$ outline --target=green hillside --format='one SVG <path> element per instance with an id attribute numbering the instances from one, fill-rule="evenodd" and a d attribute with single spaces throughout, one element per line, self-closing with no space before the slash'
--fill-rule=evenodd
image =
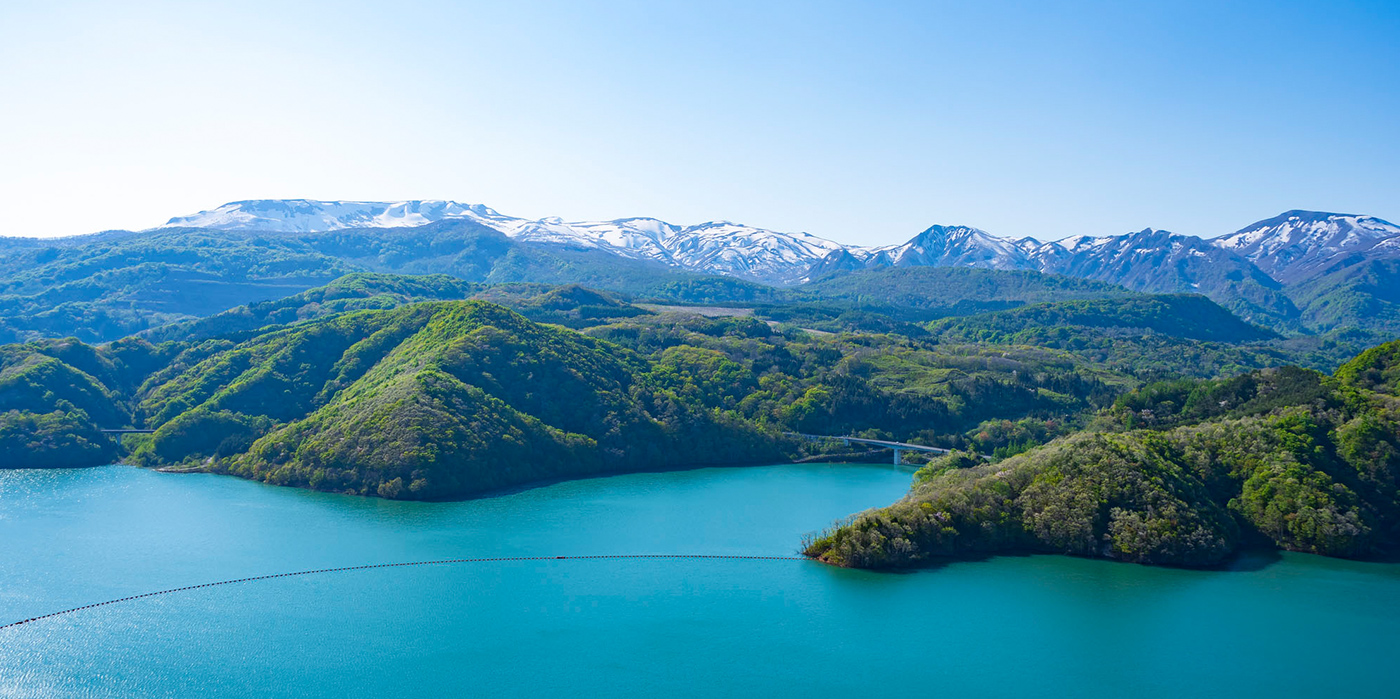
<path id="1" fill-rule="evenodd" d="M 1349 328 L 1364 329 L 1379 337 L 1392 338 L 1400 335 L 1400 258 L 1365 259 L 1354 263 L 1343 259 L 1333 270 L 1301 282 L 1289 288 L 1289 293 L 1302 312 L 1302 321 L 1317 333 Z"/>
<path id="2" fill-rule="evenodd" d="M 1046 330 L 1064 328 L 1118 329 L 1147 332 L 1195 340 L 1225 342 L 1247 342 L 1277 338 L 1275 333 L 1246 323 L 1206 297 L 1192 294 L 1138 295 L 1119 298 L 1067 301 L 1037 304 L 1011 310 L 940 321 L 930 325 L 930 331 L 940 336 L 975 342 L 1019 342 L 1037 337 Z"/>
<path id="3" fill-rule="evenodd" d="M 153 342 L 168 340 L 197 340 L 215 336 L 246 332 L 273 325 L 285 325 L 352 310 L 387 309 L 419 301 L 434 300 L 466 299 L 486 288 L 483 284 L 462 281 L 446 275 L 409 276 L 367 273 L 357 273 L 341 277 L 324 286 L 311 289 L 287 297 L 240 306 L 205 318 L 169 324 L 143 333 L 143 337 Z"/>
<path id="4" fill-rule="evenodd" d="M 1133 294 L 1019 308 L 931 323 L 926 331 L 815 333 L 750 315 L 712 317 L 674 312 L 653 313 L 628 303 L 626 295 L 578 286 L 515 282 L 487 285 L 443 275 L 412 277 L 360 272 L 305 292 L 95 346 L 70 338 L 0 346 L 0 452 L 7 466 L 83 466 L 122 460 L 145 466 L 226 473 L 276 484 L 391 498 L 452 499 L 540 481 L 602 473 L 794 459 L 889 458 L 831 443 L 793 440 L 789 432 L 895 439 L 1009 458 L 1003 464 L 1024 464 L 1032 484 L 1046 454 L 1098 459 L 1074 472 L 1107 488 L 1142 481 L 1124 503 L 1140 497 L 1166 508 L 1162 487 L 1190 508 L 1202 507 L 1181 456 L 1157 445 L 1205 443 L 1191 430 L 1234 419 L 1223 435 L 1277 432 L 1270 410 L 1318 405 L 1313 420 L 1329 420 L 1358 402 L 1329 398 L 1332 385 L 1303 370 L 1252 371 L 1304 355 L 1198 297 Z M 1348 391 L 1371 396 L 1393 383 L 1391 356 L 1377 349 L 1337 372 Z M 1200 551 L 1228 551 L 1255 535 L 1232 509 L 1238 539 L 1213 511 L 1200 510 L 1199 523 L 1220 540 Z M 948 472 L 940 487 L 960 494 L 985 466 L 953 469 L 938 461 L 924 475 Z M 1300 543 L 1274 532 L 1282 544 L 1364 556 L 1382 545 L 1376 536 L 1355 545 Z M 1324 464 L 1314 466 L 1370 504 L 1375 493 Z M 1368 531 L 1381 531 L 1389 520 L 1358 505 Z M 119 440 L 98 431 L 128 426 L 155 430 Z M 685 293 L 711 294 L 702 278 Z M 1052 546 L 1021 537 L 1017 547 Z M 1205 382 L 1178 377 L 1236 375 Z M 1198 561 L 1217 555 L 1196 552 L 1180 559 Z M 1112 454 L 1116 471 L 1096 471 Z M 843 563 L 861 560 L 858 546 Z"/>
<path id="5" fill-rule="evenodd" d="M 167 442 L 210 432 L 203 425 L 225 412 L 262 403 L 258 394 L 278 390 L 295 397 L 295 408 L 271 418 L 286 422 L 262 437 L 225 466 L 229 472 L 270 482 L 396 497 L 433 498 L 458 497 L 535 480 L 706 463 L 742 463 L 779 455 L 773 439 L 739 422 L 722 419 L 701 403 L 677 401 L 649 379 L 650 364 L 635 355 L 614 351 L 585 336 L 532 323 L 497 305 L 469 302 L 418 305 L 387 314 L 356 314 L 340 318 L 335 325 L 373 323 L 346 337 L 367 337 L 351 346 L 329 345 L 341 353 L 327 373 L 289 384 L 248 372 L 156 432 L 151 450 L 189 458 L 187 441 L 173 448 Z M 292 348 L 283 346 L 275 354 L 285 356 Z M 209 438 L 204 446 L 219 449 Z"/>
<path id="6" fill-rule="evenodd" d="M 110 340 L 167 324 L 210 316 L 244 304 L 283 299 L 353 272 L 370 272 L 421 275 L 443 274 L 464 282 L 575 284 L 682 302 L 709 303 L 724 301 L 770 302 L 783 297 L 779 290 L 753 283 L 676 271 L 657 263 L 625 259 L 600 251 L 555 246 L 518 244 L 498 232 L 467 221 L 449 221 L 408 229 L 356 229 L 304 234 L 250 233 L 197 229 L 167 229 L 138 233 L 102 234 L 59 240 L 7 239 L 0 247 L 0 343 L 70 335 L 89 342 Z M 431 290 L 417 296 L 436 298 Z"/>
<path id="7" fill-rule="evenodd" d="M 60 412 L 73 420 L 44 428 L 78 437 L 106 428 L 137 426 L 156 430 L 150 437 L 128 437 L 121 448 L 134 463 L 229 472 L 277 483 L 392 497 L 457 497 L 504 485 L 589 473 L 810 456 L 831 446 L 788 442 L 782 432 L 854 433 L 992 450 L 1042 441 L 1062 432 L 1134 383 L 1129 377 L 1100 370 L 1063 353 L 934 345 L 895 335 L 815 335 L 777 330 L 752 317 L 715 318 L 642 312 L 605 294 L 579 287 L 515 287 L 510 301 L 527 312 L 591 315 L 586 335 L 533 321 L 504 307 L 478 301 L 408 302 L 418 294 L 470 292 L 459 282 L 434 278 L 410 280 L 360 276 L 283 301 L 264 303 L 187 326 L 181 339 L 154 344 L 139 338 L 94 347 L 72 339 L 5 346 L 4 410 L 20 425 Z M 93 464 L 114 458 L 113 446 L 94 451 L 70 438 L 25 463 Z M 390 307 L 357 309 L 364 300 L 382 299 Z"/>
<path id="8" fill-rule="evenodd" d="M 613 293 L 614 300 L 744 306 L 763 319 L 828 332 L 852 331 L 925 336 L 928 321 L 1020 309 L 1046 303 L 1128 300 L 1146 295 L 1115 284 L 1064 275 L 954 267 L 900 267 L 833 274 L 796 287 L 778 288 L 744 280 L 683 272 L 655 261 L 628 259 L 605 251 L 558 244 L 523 243 L 468 220 L 450 220 L 413 228 L 351 229 L 313 233 L 269 233 L 192 229 L 115 232 L 51 240 L 6 238 L 0 241 L 0 343 L 73 336 L 87 342 L 108 341 L 142 331 L 155 340 L 178 339 L 185 330 L 205 336 L 255 328 L 263 321 L 287 323 L 294 312 L 287 306 L 259 306 L 240 319 L 225 312 L 240 306 L 281 301 L 350 274 L 445 276 L 466 284 L 580 286 Z M 1087 277 L 1113 278 L 1134 289 L 1206 292 L 1236 314 L 1286 334 L 1322 336 L 1349 354 L 1400 334 L 1397 259 L 1346 257 L 1314 276 L 1281 287 L 1256 269 L 1242 270 L 1213 248 L 1191 258 L 1186 271 L 1123 258 L 1117 271 L 1071 265 L 1064 270 Z M 486 295 L 441 280 L 405 289 L 333 289 L 330 309 L 316 309 L 312 298 L 291 301 L 315 316 L 350 308 Z M 1167 335 L 1205 339 L 1201 328 L 1167 327 L 1151 317 L 1137 319 Z M 572 310 L 547 320 L 574 327 L 591 326 L 589 311 Z M 1238 322 L 1222 318 L 1234 336 L 1239 337 Z M 190 322 L 222 314 L 218 321 L 200 325 Z M 385 282 L 360 281 L 367 288 Z M 1081 316 L 1085 328 L 1096 324 Z"/>
<path id="9" fill-rule="evenodd" d="M 831 276 L 797 287 L 802 291 L 829 300 L 849 301 L 858 306 L 882 307 L 887 306 L 907 307 L 928 311 L 938 316 L 964 315 L 1006 309 L 1028 304 L 1073 300 L 1130 296 L 1135 293 L 1120 286 L 1103 282 L 1030 271 L 1007 271 L 962 267 L 893 267 L 884 269 L 864 270 Z"/>
<path id="10" fill-rule="evenodd" d="M 797 287 L 777 302 L 754 304 L 754 312 L 760 318 L 828 332 L 851 331 L 900 334 L 921 337 L 928 335 L 920 325 L 934 319 L 997 311 L 1056 300 L 1112 298 L 1134 295 L 1128 289 L 1100 282 L 1026 271 L 1009 271 L 955 267 L 899 267 L 834 274 Z"/>
<path id="11" fill-rule="evenodd" d="M 1367 351 L 1330 377 L 1302 369 L 1266 370 L 1231 379 L 1149 385 L 1119 398 L 1092 428 L 1003 461 L 970 466 L 950 458 L 924 468 L 909 495 L 893 506 L 860 514 L 808 542 L 806 553 L 835 564 L 859 567 L 924 566 L 943 557 L 1009 551 L 1043 551 L 1147 563 L 1195 566 L 1217 565 L 1245 546 L 1263 544 L 1333 556 L 1366 557 L 1392 553 L 1400 542 L 1400 419 L 1395 402 L 1399 341 Z"/>
<path id="12" fill-rule="evenodd" d="M 1204 297 L 1192 295 L 1139 295 L 1131 297 L 1032 305 L 1006 311 L 937 321 L 927 324 L 931 337 L 941 342 L 1043 347 L 1070 352 L 1088 362 L 1150 381 L 1159 378 L 1185 376 L 1203 378 L 1232 375 L 1259 368 L 1295 364 L 1329 372 L 1375 340 L 1368 334 L 1279 338 L 1270 331 L 1246 323 Z"/>

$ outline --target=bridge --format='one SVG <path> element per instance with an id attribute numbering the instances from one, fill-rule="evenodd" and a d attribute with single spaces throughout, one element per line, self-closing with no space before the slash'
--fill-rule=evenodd
<path id="1" fill-rule="evenodd" d="M 156 430 L 150 429 L 139 429 L 117 428 L 111 429 L 99 429 L 99 432 L 109 434 L 149 434 L 154 432 Z"/>
<path id="2" fill-rule="evenodd" d="M 817 435 L 798 433 L 785 433 L 791 436 L 799 437 L 811 440 L 823 440 L 840 441 L 848 446 L 852 444 L 863 444 L 892 449 L 894 454 L 893 465 L 902 465 L 901 455 L 903 451 L 916 451 L 943 455 L 954 451 L 949 449 L 900 442 L 843 436 Z M 981 455 L 985 458 L 991 458 L 990 456 Z"/>

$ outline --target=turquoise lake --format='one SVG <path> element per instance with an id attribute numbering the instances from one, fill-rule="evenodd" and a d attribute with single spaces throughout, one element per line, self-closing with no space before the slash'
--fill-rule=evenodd
<path id="1" fill-rule="evenodd" d="M 1400 668 L 1400 566 L 1284 554 L 1246 558 L 1227 571 L 1183 571 L 1054 556 L 1001 557 L 900 574 L 837 569 L 806 561 L 710 560 L 579 560 L 471 563 L 330 573 L 226 585 L 109 605 L 0 630 L 0 697 L 359 696 L 620 696 L 624 697 L 997 696 L 1396 696 Z M 897 499 L 908 487 L 910 472 L 874 465 L 784 465 L 631 475 L 567 482 L 464 503 L 407 503 L 313 493 L 210 475 L 164 474 L 121 466 L 74 470 L 0 471 L 0 624 L 118 597 L 198 583 L 325 567 L 464 557 L 665 553 L 792 555 L 801 536 L 850 513 Z"/>

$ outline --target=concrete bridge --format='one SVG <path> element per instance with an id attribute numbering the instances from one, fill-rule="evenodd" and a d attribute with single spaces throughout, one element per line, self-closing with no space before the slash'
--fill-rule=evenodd
<path id="1" fill-rule="evenodd" d="M 788 435 L 813 440 L 827 440 L 840 441 L 847 445 L 856 444 L 869 445 L 892 449 L 894 454 L 893 465 L 902 465 L 901 455 L 903 451 L 917 451 L 937 454 L 941 455 L 951 453 L 949 449 L 900 442 L 843 436 L 817 435 L 798 433 L 787 433 Z M 989 456 L 981 455 L 985 458 L 990 458 Z"/>

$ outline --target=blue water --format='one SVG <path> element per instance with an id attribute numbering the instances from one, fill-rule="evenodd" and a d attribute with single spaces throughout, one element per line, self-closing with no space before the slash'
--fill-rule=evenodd
<path id="1" fill-rule="evenodd" d="M 0 696 L 619 696 L 788 697 L 910 694 L 920 696 L 1395 696 L 1400 643 L 1400 566 L 1287 554 L 1243 561 L 1233 571 L 1182 571 L 1052 556 L 1004 557 L 903 574 L 842 570 L 802 561 L 578 560 L 482 563 L 344 572 L 213 587 L 112 605 L 0 630 Z M 220 476 L 163 474 L 124 467 L 54 471 L 0 471 L 0 623 L 132 594 L 218 580 L 313 568 L 458 557 L 629 553 L 792 554 L 800 536 L 852 511 L 887 503 L 905 492 L 910 475 L 881 466 L 793 465 L 633 475 L 569 482 L 488 499 L 456 503 L 402 503 L 277 488 Z"/>

